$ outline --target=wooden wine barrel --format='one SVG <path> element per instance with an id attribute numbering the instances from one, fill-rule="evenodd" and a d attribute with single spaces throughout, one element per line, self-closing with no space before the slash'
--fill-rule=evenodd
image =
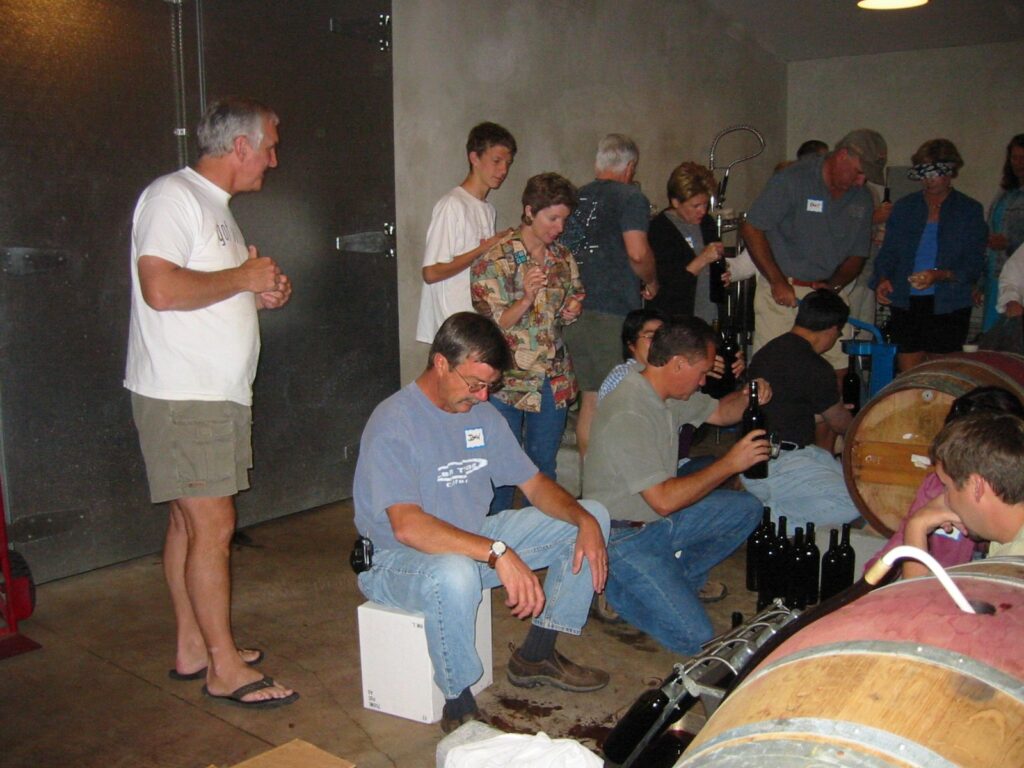
<path id="1" fill-rule="evenodd" d="M 862 408 L 846 434 L 843 455 L 845 481 L 852 499 L 861 513 L 877 531 L 889 536 L 899 527 L 928 468 L 918 457 L 927 458 L 932 441 L 941 429 L 953 400 L 978 386 L 1001 386 L 1015 393 L 1024 404 L 1024 356 L 994 352 L 978 352 L 952 355 L 922 364 L 897 377 Z"/>
<path id="2" fill-rule="evenodd" d="M 875 591 L 800 630 L 772 654 L 718 707 L 676 766 L 699 766 L 776 768 L 817 765 L 921 767 L 968 766 L 980 768 L 1024 765 L 1024 604 L 1024 558 L 995 558 L 948 570 L 968 600 L 985 600 L 997 609 L 994 615 L 961 613 L 934 577 L 901 581 Z"/>

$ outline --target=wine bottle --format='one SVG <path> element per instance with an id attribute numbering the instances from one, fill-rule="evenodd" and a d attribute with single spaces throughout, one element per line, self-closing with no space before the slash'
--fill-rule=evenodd
<path id="1" fill-rule="evenodd" d="M 793 547 L 792 543 L 788 537 L 788 518 L 784 514 L 778 517 L 777 537 L 780 554 L 780 559 L 778 563 L 779 570 L 775 588 L 777 593 L 774 597 L 785 598 L 787 579 L 787 572 L 791 560 Z"/>
<path id="2" fill-rule="evenodd" d="M 813 605 L 818 602 L 820 561 L 821 557 L 819 549 L 816 544 L 815 535 L 815 525 L 812 521 L 806 524 L 804 565 L 806 570 L 805 575 L 806 599 L 808 605 Z"/>
<path id="3" fill-rule="evenodd" d="M 842 399 L 844 404 L 851 406 L 851 415 L 856 415 L 859 411 L 861 399 L 861 383 L 856 366 L 856 356 L 852 354 L 848 356 L 848 366 L 842 381 Z"/>
<path id="4" fill-rule="evenodd" d="M 803 528 L 798 526 L 795 530 L 787 571 L 787 583 L 785 601 L 786 606 L 792 609 L 805 609 L 807 605 L 806 573 L 805 562 L 806 552 Z"/>
<path id="5" fill-rule="evenodd" d="M 781 555 L 779 543 L 776 534 L 776 527 L 773 521 L 769 526 L 760 557 L 760 569 L 758 575 L 758 589 L 757 610 L 761 611 L 769 605 L 779 595 L 777 587 L 778 575 L 781 571 L 777 564 Z"/>
<path id="6" fill-rule="evenodd" d="M 771 523 L 771 512 L 769 507 L 764 507 L 762 520 L 747 539 L 746 558 L 746 588 L 751 591 L 757 591 L 757 580 L 760 564 L 759 560 L 764 545 L 764 541 Z"/>
<path id="7" fill-rule="evenodd" d="M 854 583 L 855 565 L 855 552 L 850 543 L 851 524 L 845 522 L 842 526 L 842 531 L 839 549 L 841 584 L 841 588 L 844 589 Z"/>
<path id="8" fill-rule="evenodd" d="M 742 416 L 742 427 L 744 436 L 755 429 L 766 429 L 766 421 L 758 400 L 758 386 L 756 378 L 750 382 L 748 404 Z M 750 479 L 764 479 L 768 477 L 768 459 L 756 463 L 743 472 L 743 476 Z M 763 439 L 768 439 L 766 434 Z"/>
<path id="9" fill-rule="evenodd" d="M 839 531 L 832 528 L 829 533 L 829 546 L 821 559 L 821 576 L 820 597 L 821 601 L 825 601 L 842 590 L 842 566 L 839 553 Z"/>
<path id="10" fill-rule="evenodd" d="M 736 390 L 737 382 L 732 367 L 736 360 L 739 351 L 739 347 L 735 333 L 731 328 L 727 328 L 718 335 L 718 341 L 716 347 L 716 355 L 723 359 L 724 367 L 721 378 L 707 377 L 702 391 L 712 397 L 720 399 Z"/>
<path id="11" fill-rule="evenodd" d="M 645 739 L 652 742 L 696 702 L 695 698 L 687 694 L 676 704 L 675 711 L 664 717 L 666 708 L 670 705 L 670 700 L 665 688 L 675 676 L 674 672 L 660 687 L 647 690 L 640 696 L 607 736 L 602 746 L 605 757 L 611 762 L 617 764 L 624 763 Z"/>
<path id="12" fill-rule="evenodd" d="M 726 260 L 723 253 L 713 262 L 709 266 L 709 299 L 711 303 L 718 304 L 726 303 L 726 289 L 723 281 L 725 273 L 728 269 Z"/>
<path id="13" fill-rule="evenodd" d="M 634 765 L 646 768 L 672 768 L 695 737 L 686 731 L 671 729 L 664 733 L 648 747 L 644 751 L 634 763 Z"/>

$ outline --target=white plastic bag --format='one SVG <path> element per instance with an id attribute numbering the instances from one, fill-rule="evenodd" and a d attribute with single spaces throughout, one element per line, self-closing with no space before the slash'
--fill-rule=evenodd
<path id="1" fill-rule="evenodd" d="M 457 746 L 448 753 L 445 768 L 503 768 L 510 765 L 519 768 L 602 768 L 603 761 L 576 741 L 569 739 L 552 739 L 542 732 L 535 735 L 505 734 L 481 741 Z"/>

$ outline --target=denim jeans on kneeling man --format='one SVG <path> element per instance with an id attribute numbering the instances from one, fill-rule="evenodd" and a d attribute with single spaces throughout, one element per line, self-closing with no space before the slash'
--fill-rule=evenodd
<path id="1" fill-rule="evenodd" d="M 713 637 L 713 628 L 697 595 L 712 568 L 735 551 L 755 527 L 761 514 L 762 505 L 753 495 L 741 491 L 716 490 L 694 504 L 642 527 L 617 527 L 612 529 L 609 542 L 609 578 L 606 592 L 609 603 L 628 623 L 650 635 L 670 651 L 686 656 L 697 654 L 702 644 Z"/>
<path id="2" fill-rule="evenodd" d="M 453 699 L 482 676 L 483 667 L 475 648 L 475 623 L 482 589 L 500 586 L 496 573 L 483 563 L 461 555 L 430 555 L 406 547 L 375 552 L 372 569 L 358 575 L 359 588 L 368 599 L 390 607 L 423 613 L 428 650 L 435 672 L 435 681 L 446 698 Z M 549 517 L 532 506 L 519 510 L 506 510 L 485 519 L 480 535 L 506 542 L 531 569 L 549 568 L 544 585 L 546 600 L 543 612 L 532 622 L 539 626 L 579 636 L 586 621 L 593 594 L 593 584 L 589 564 L 585 558 L 579 574 L 572 574 L 572 561 L 578 530 L 574 525 Z M 597 519 L 607 540 L 608 512 L 597 502 L 582 500 L 581 504 Z"/>

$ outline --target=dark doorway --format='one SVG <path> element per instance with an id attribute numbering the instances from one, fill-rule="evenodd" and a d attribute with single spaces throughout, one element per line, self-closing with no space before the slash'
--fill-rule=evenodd
<path id="1" fill-rule="evenodd" d="M 289 4 L 259 0 L 88 0 L 18 3 L 0 0 L 0 47 L 5 53 L 0 75 L 0 341 L 0 413 L 4 492 L 11 539 L 42 582 L 160 549 L 166 509 L 149 504 L 123 376 L 129 300 L 129 241 L 134 201 L 150 180 L 196 158 L 192 134 L 204 100 L 231 93 L 257 97 L 280 114 L 280 164 L 259 194 L 239 196 L 231 203 L 246 239 L 280 262 L 296 287 L 288 308 L 261 316 L 263 351 L 254 389 L 254 487 L 238 497 L 240 526 L 287 514 L 349 496 L 360 432 L 372 408 L 399 385 L 395 259 L 389 229 L 394 220 L 392 92 L 388 2 L 312 0 Z"/>

